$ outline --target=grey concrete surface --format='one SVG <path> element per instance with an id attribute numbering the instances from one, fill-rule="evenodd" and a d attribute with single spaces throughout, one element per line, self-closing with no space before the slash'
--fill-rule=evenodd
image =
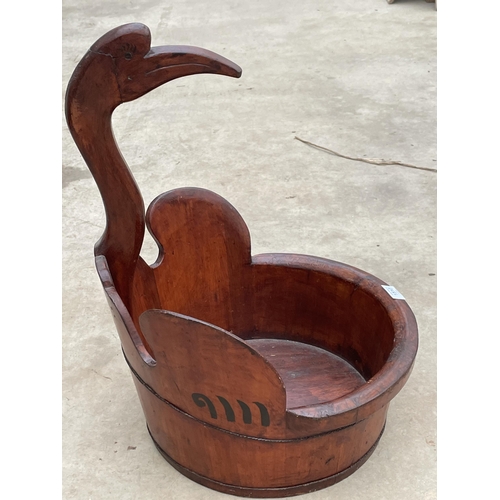
<path id="1" fill-rule="evenodd" d="M 159 193 L 181 186 L 199 186 L 218 192 L 236 207 L 250 227 L 253 253 L 282 252 L 310 254 L 349 263 L 379 277 L 403 292 L 419 323 L 420 347 L 412 377 L 391 405 L 385 434 L 370 460 L 351 477 L 332 487 L 302 496 L 303 500 L 345 499 L 430 500 L 436 498 L 436 173 L 395 166 L 377 166 L 340 158 L 313 149 L 293 139 L 297 136 L 349 156 L 390 159 L 436 169 L 436 9 L 424 0 L 399 0 L 390 6 L 385 0 L 284 0 L 244 2 L 240 0 L 201 2 L 178 0 L 109 1 L 67 0 L 63 2 L 63 91 L 76 64 L 97 38 L 113 27 L 136 20 L 150 26 L 154 44 L 187 44 L 205 47 L 232 59 L 244 69 L 240 80 L 211 75 L 199 75 L 168 83 L 137 101 L 120 106 L 114 114 L 115 135 L 143 193 L 146 205 Z M 94 266 L 92 248 L 104 229 L 104 215 L 99 193 L 64 123 L 63 136 L 63 499 L 133 499 L 225 499 L 231 497 L 205 488 L 180 475 L 158 455 L 147 433 L 143 415 Z M 155 261 L 156 247 L 150 238 L 145 240 L 143 255 L 148 262 Z"/>

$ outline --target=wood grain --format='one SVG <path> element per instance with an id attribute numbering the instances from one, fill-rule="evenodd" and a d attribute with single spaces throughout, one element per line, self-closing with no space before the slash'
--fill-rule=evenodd
<path id="1" fill-rule="evenodd" d="M 256 339 L 248 340 L 247 344 L 251 346 L 273 365 L 283 381 L 286 390 L 287 400 L 286 407 L 292 409 L 335 400 L 358 388 L 366 382 L 356 369 L 340 357 L 325 350 L 305 343 L 269 338 L 271 339 Z"/>
<path id="2" fill-rule="evenodd" d="M 242 69 L 230 61 L 204 49 L 182 46 L 151 47 L 150 29 L 140 24 L 129 24 L 114 29 L 99 39 L 81 60 L 69 83 L 66 96 L 66 115 L 70 131 L 102 194 L 106 216 L 106 229 L 94 249 L 97 269 L 142 406 L 149 431 L 160 453 L 183 474 L 211 488 L 241 496 L 274 497 L 304 493 L 331 485 L 353 473 L 371 455 L 383 431 L 390 401 L 399 392 L 410 375 L 418 347 L 417 325 L 411 310 L 404 300 L 394 300 L 382 287 L 383 281 L 349 265 L 315 257 L 290 254 L 265 254 L 252 257 L 249 230 L 233 205 L 214 193 L 200 188 L 179 188 L 156 197 L 145 214 L 141 193 L 114 139 L 111 124 L 112 112 L 118 105 L 137 98 L 168 81 L 191 74 L 210 73 L 239 77 Z M 146 225 L 159 247 L 159 258 L 151 267 L 139 257 Z"/>
<path id="3" fill-rule="evenodd" d="M 162 450 L 178 463 L 199 475 L 230 486 L 239 486 L 247 488 L 280 488 L 300 485 L 328 477 L 346 469 L 365 455 L 377 441 L 385 425 L 387 407 L 382 408 L 370 417 L 353 426 L 330 432 L 301 439 L 286 439 L 282 440 L 255 438 L 245 435 L 227 432 L 218 427 L 201 422 L 171 405 L 165 403 L 156 397 L 136 378 L 136 386 L 151 434 Z"/>
<path id="4" fill-rule="evenodd" d="M 156 389 L 162 397 L 199 420 L 236 433 L 258 437 L 281 438 L 285 436 L 285 421 L 286 395 L 283 382 L 272 364 L 249 345 L 231 333 L 204 322 L 166 311 L 150 310 L 141 315 L 141 326 L 156 359 Z"/>

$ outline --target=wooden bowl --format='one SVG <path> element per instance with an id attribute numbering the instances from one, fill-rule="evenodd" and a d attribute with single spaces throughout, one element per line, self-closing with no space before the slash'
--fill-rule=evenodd
<path id="1" fill-rule="evenodd" d="M 360 270 L 341 263 L 315 257 L 290 254 L 251 255 L 249 230 L 235 208 L 217 194 L 198 188 L 181 188 L 162 194 L 152 202 L 145 215 L 138 188 L 115 143 L 111 131 L 111 113 L 119 103 L 136 98 L 160 84 L 187 74 L 206 72 L 238 76 L 242 71 L 228 60 L 204 50 L 190 47 L 150 47 L 150 30 L 138 23 L 115 28 L 96 42 L 77 67 L 68 87 L 66 109 L 69 128 L 101 191 L 107 215 L 107 229 L 95 249 L 97 269 L 145 415 L 150 435 L 163 457 L 184 475 L 206 486 L 227 493 L 251 497 L 282 497 L 313 491 L 335 483 L 353 473 L 367 460 L 383 434 L 389 403 L 407 381 L 416 355 L 418 342 L 416 320 L 404 299 L 380 280 Z M 157 262 L 150 267 L 139 256 L 146 223 L 160 250 Z"/>

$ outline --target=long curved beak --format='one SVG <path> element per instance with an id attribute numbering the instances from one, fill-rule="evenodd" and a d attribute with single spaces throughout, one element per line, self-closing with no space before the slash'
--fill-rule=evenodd
<path id="1" fill-rule="evenodd" d="M 224 75 L 237 78 L 241 76 L 242 71 L 240 67 L 231 61 L 215 53 L 205 49 L 189 46 L 160 46 L 152 48 L 140 61 L 123 61 L 118 73 L 121 95 L 123 102 L 135 99 L 147 93 L 161 85 L 179 77 L 203 73 L 210 73 Z"/>

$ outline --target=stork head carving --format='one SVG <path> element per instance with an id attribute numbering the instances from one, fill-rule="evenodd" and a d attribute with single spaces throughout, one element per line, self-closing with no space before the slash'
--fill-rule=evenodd
<path id="1" fill-rule="evenodd" d="M 241 68 L 227 59 L 210 51 L 196 47 L 179 45 L 151 47 L 151 34 L 148 27 L 139 23 L 131 23 L 116 28 L 107 33 L 94 43 L 75 70 L 69 84 L 66 97 L 68 105 L 72 99 L 78 101 L 80 106 L 97 106 L 101 103 L 112 110 L 121 103 L 136 99 L 167 82 L 180 77 L 193 74 L 208 73 L 219 74 L 238 78 L 241 74 Z M 85 93 L 80 92 L 82 87 L 86 89 Z"/>

